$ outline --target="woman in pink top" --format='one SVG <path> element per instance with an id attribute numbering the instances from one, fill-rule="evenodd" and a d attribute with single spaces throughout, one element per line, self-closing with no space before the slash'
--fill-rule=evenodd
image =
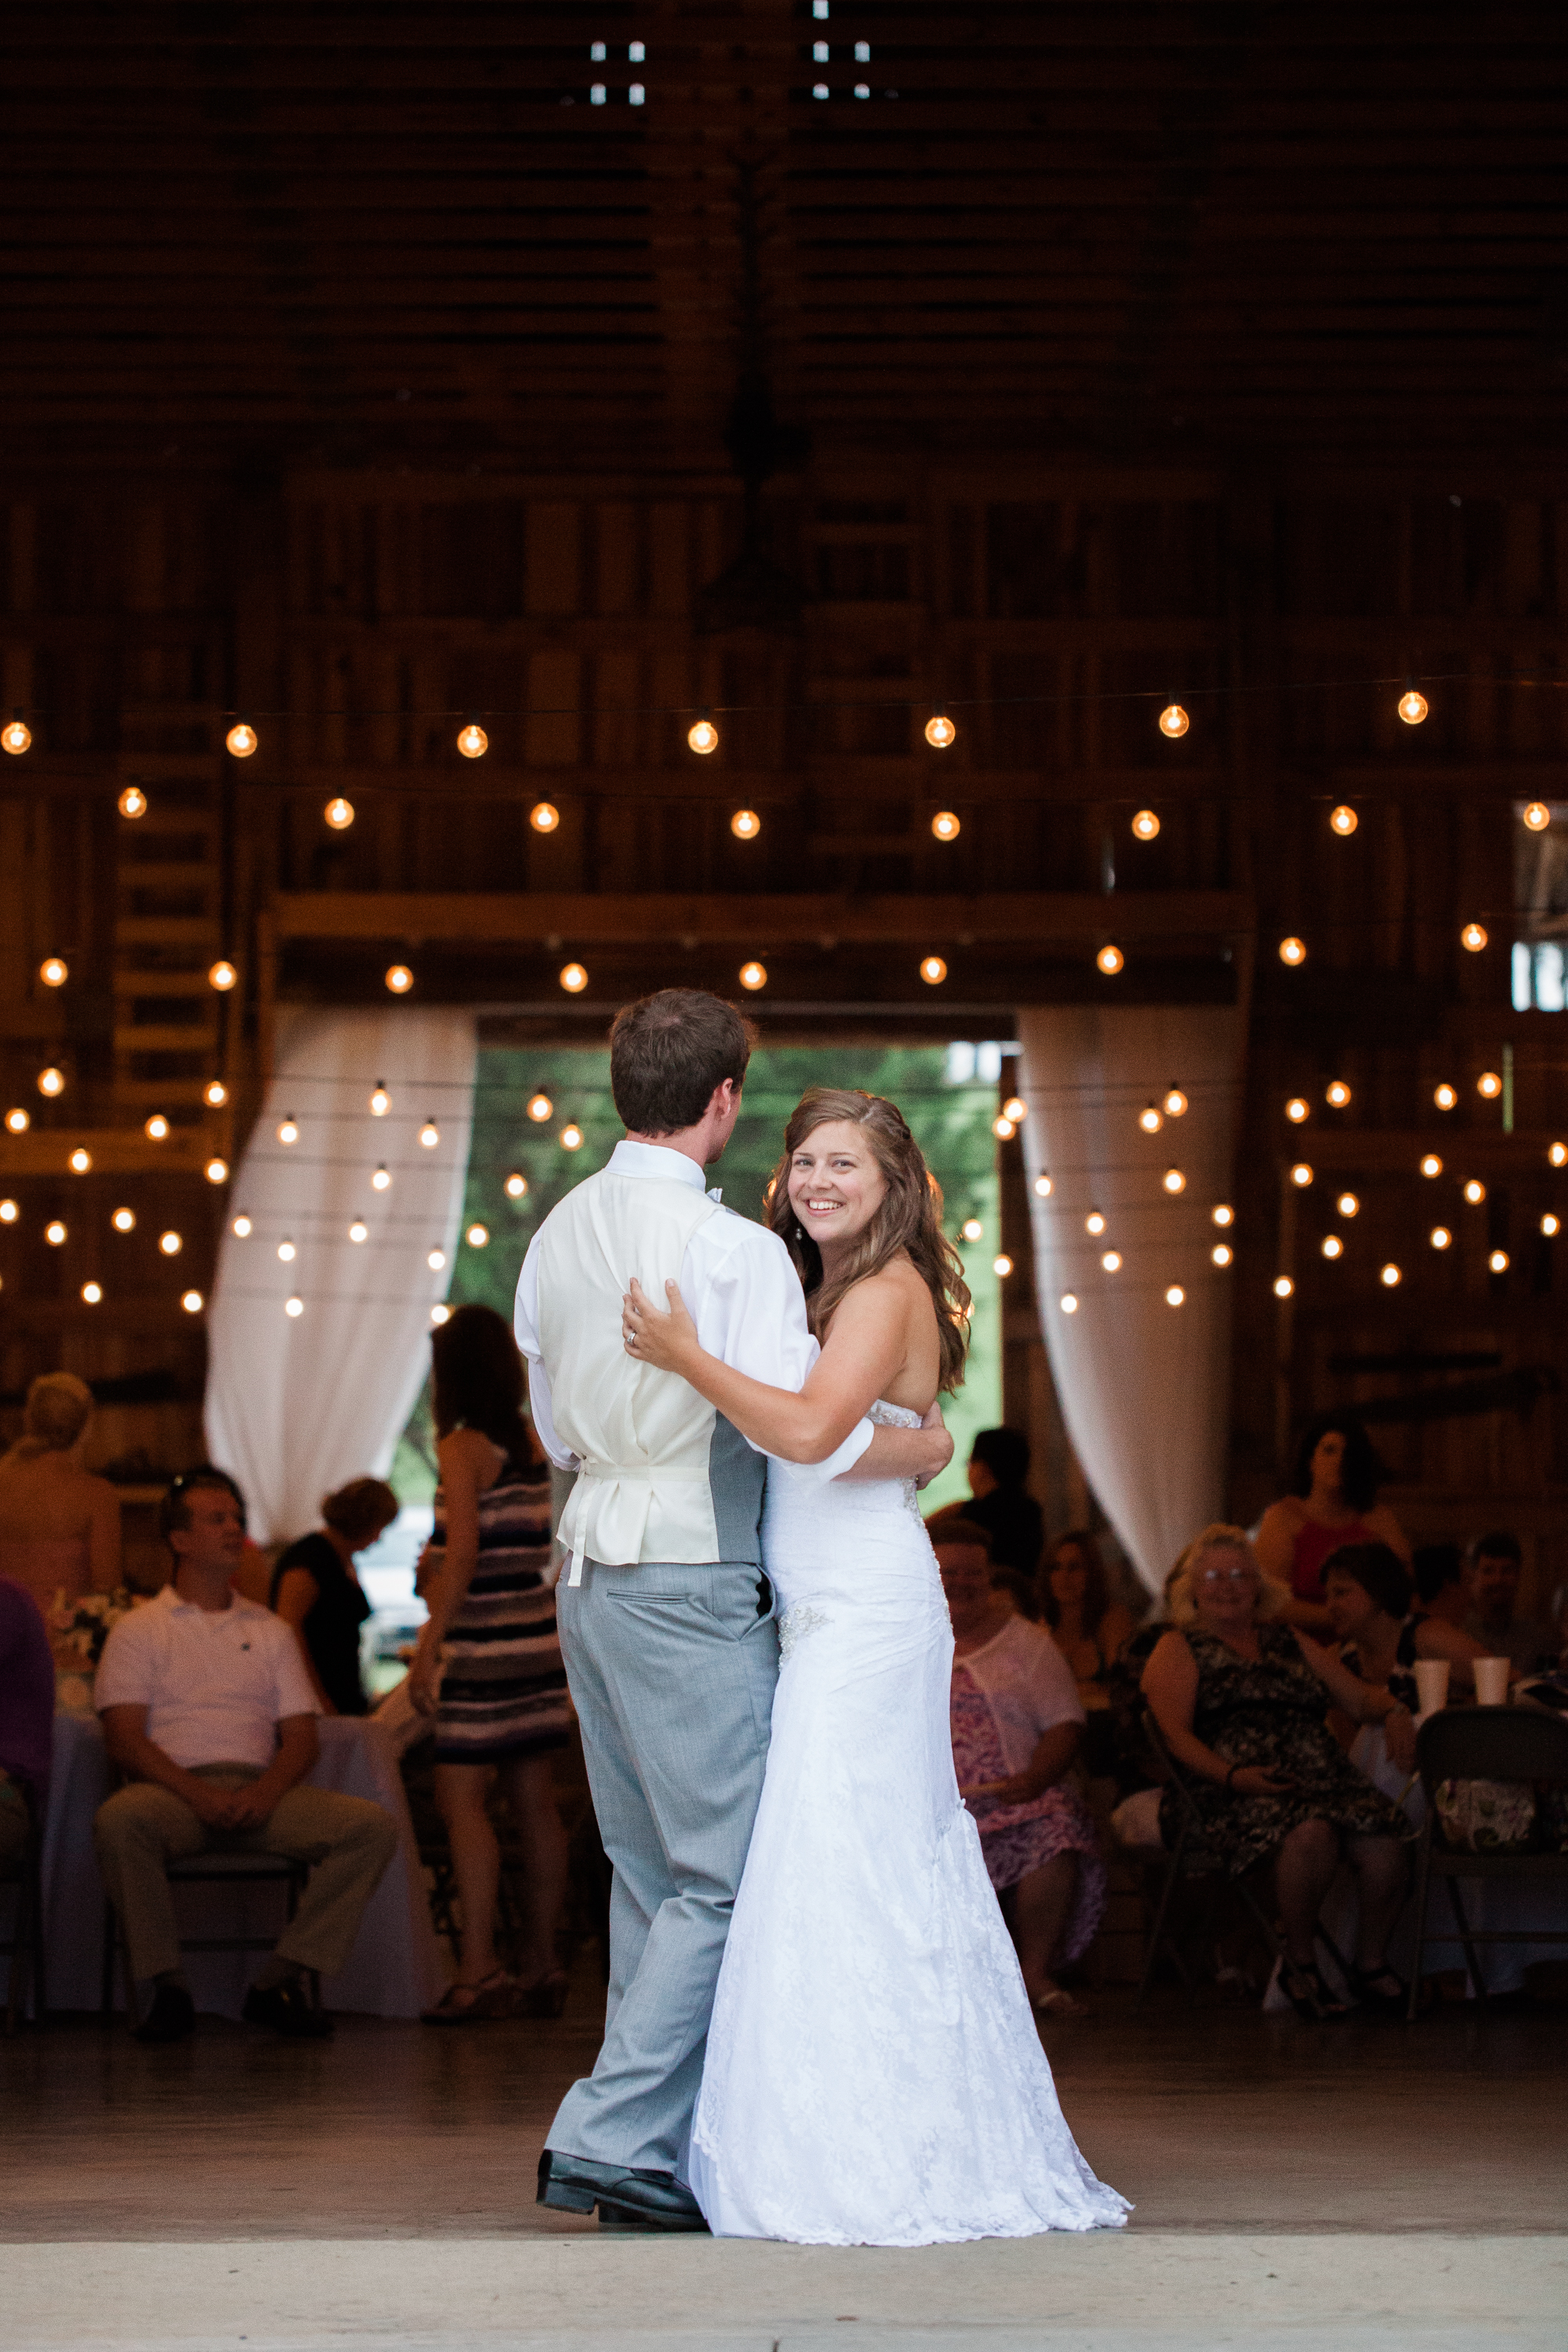
<path id="1" fill-rule="evenodd" d="M 1289 1620 L 1320 1635 L 1332 1633 L 1332 1623 L 1324 1602 L 1323 1567 L 1330 1555 L 1344 1544 L 1386 1543 L 1408 1570 L 1411 1559 L 1410 1546 L 1394 1513 L 1375 1501 L 1386 1473 L 1360 1421 L 1352 1413 L 1328 1412 L 1310 1422 L 1302 1436 L 1289 1492 L 1264 1513 L 1253 1547 L 1265 1577 L 1289 1589 L 1294 1600 Z"/>
<path id="2" fill-rule="evenodd" d="M 72 1374 L 58 1371 L 35 1380 L 27 1393 L 24 1433 L 0 1459 L 0 1571 L 31 1592 L 47 1623 L 59 1595 L 71 1602 L 90 1591 L 112 1591 L 121 1581 L 120 1497 L 109 1481 L 83 1470 L 79 1451 L 93 1412 L 90 1390 Z"/>

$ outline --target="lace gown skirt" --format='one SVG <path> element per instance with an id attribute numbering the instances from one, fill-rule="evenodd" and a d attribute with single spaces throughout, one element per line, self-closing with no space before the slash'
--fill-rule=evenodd
<path id="1" fill-rule="evenodd" d="M 716 2232 L 817 2243 L 910 2245 L 1116 2224 L 1127 2208 L 1085 2165 L 1063 2120 L 1017 1965 L 953 1771 L 948 1725 L 952 1639 L 942 1591 L 912 1492 L 896 1484 L 819 1485 L 770 1465 L 763 1558 L 780 1598 L 782 1661 L 765 1783 L 718 1988 L 690 2150 L 690 2180 Z M 881 1406 L 877 1415 L 908 1426 L 915 1418 Z"/>

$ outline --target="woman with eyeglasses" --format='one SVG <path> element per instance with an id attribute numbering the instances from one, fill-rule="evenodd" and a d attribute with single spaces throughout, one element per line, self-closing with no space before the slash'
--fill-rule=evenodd
<path id="1" fill-rule="evenodd" d="M 1395 1704 L 1388 1691 L 1364 1684 L 1323 1646 L 1280 1621 L 1291 1596 L 1264 1578 L 1244 1530 L 1219 1524 L 1205 1529 L 1184 1554 L 1170 1592 L 1173 1625 L 1153 1650 L 1142 1676 L 1142 1695 L 1198 1811 L 1204 1852 L 1230 1878 L 1271 1861 L 1286 1938 L 1281 1986 L 1301 2017 L 1324 2020 L 1348 2011 L 1326 1985 L 1315 1961 L 1314 1925 L 1342 1857 L 1358 1881 L 1359 1911 L 1352 1990 L 1365 2005 L 1392 2012 L 1403 2006 L 1407 1990 L 1387 1964 L 1386 1945 L 1405 1894 L 1407 1823 L 1404 1816 L 1346 1758 L 1325 1721 L 1331 1701 L 1358 1722 L 1379 1721 Z M 1161 1835 L 1173 1844 L 1183 1818 L 1179 1792 L 1168 1787 L 1161 1803 Z"/>

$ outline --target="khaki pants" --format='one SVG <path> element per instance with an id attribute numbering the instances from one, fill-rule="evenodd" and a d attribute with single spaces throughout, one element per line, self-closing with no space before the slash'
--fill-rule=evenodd
<path id="1" fill-rule="evenodd" d="M 229 1832 L 208 1829 L 183 1799 L 155 1784 L 136 1781 L 121 1789 L 98 1810 L 94 1836 L 105 1885 L 126 1939 L 132 1977 L 141 1981 L 181 1967 L 180 1951 L 167 1864 L 205 1853 L 271 1853 L 313 1864 L 296 1915 L 275 1947 L 279 1958 L 330 1977 L 347 1964 L 363 1911 L 395 1849 L 398 1831 L 390 1813 L 371 1801 L 299 1784 L 285 1794 L 262 1827 Z M 195 1769 L 201 1778 L 236 1789 L 262 1777 L 254 1766 L 216 1764 Z"/>

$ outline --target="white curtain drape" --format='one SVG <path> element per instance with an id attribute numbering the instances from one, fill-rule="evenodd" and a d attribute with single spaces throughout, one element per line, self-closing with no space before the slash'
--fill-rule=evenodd
<path id="1" fill-rule="evenodd" d="M 1211 1253 L 1228 1234 L 1211 1222 L 1214 1205 L 1230 1201 L 1242 1020 L 1234 1009 L 1056 1007 L 1018 1013 L 1027 1117 L 1024 1129 L 1040 1319 L 1061 1409 L 1076 1454 L 1104 1512 L 1146 1586 L 1156 1593 L 1182 1546 L 1221 1512 L 1228 1418 L 1230 1273 L 1214 1265 Z M 1149 1136 L 1138 1118 L 1149 1103 L 1160 1108 L 1173 1086 L 1185 1093 L 1190 1108 Z M 1185 1178 L 1180 1192 L 1167 1192 L 1163 1179 L 1173 1168 Z M 1085 1221 L 1097 1213 L 1106 1220 L 1102 1234 L 1089 1233 Z M 1121 1257 L 1115 1272 L 1101 1265 L 1108 1251 Z M 1179 1307 L 1166 1303 L 1173 1286 L 1184 1294 Z M 1042 1198 L 1037 1181 L 1048 1173 L 1051 1190 Z"/>
<path id="2" fill-rule="evenodd" d="M 427 1368 L 431 1305 L 445 1297 L 460 1222 L 468 1155 L 477 1045 L 474 1017 L 467 1011 L 390 1006 L 384 1010 L 296 1013 L 280 1025 L 277 1074 L 233 1186 L 209 1318 L 209 1369 L 204 1416 L 211 1457 L 237 1477 L 249 1502 L 251 1533 L 261 1542 L 291 1538 L 316 1523 L 321 1496 L 355 1475 L 384 1475 Z M 371 1114 L 371 1093 L 382 1082 L 392 1100 L 384 1117 Z M 298 1141 L 283 1144 L 278 1129 L 289 1118 L 298 1124 Z M 428 1122 L 438 1131 L 431 1146 L 419 1139 Z M 432 1251 L 445 1253 L 446 1269 L 428 1265 Z M 248 1235 L 234 1233 L 235 1218 L 249 1218 Z M 392 1179 L 384 1190 L 373 1181 L 379 1168 Z M 350 1237 L 361 1221 L 367 1237 Z"/>

